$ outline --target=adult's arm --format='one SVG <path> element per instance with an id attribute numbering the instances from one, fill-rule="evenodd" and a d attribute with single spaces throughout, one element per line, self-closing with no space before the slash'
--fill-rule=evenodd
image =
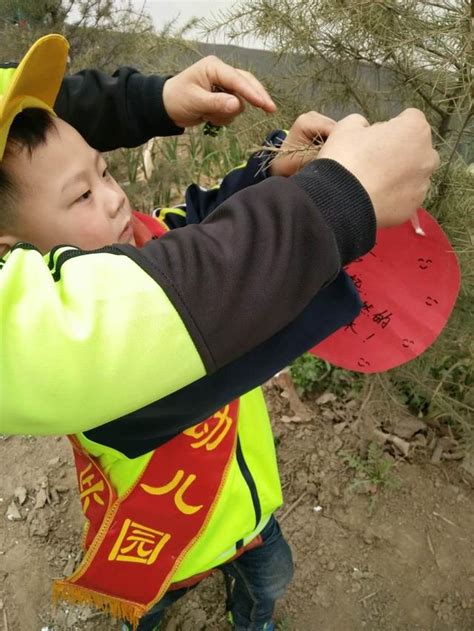
<path id="1" fill-rule="evenodd" d="M 302 354 L 330 335 L 339 328 L 355 319 L 359 313 L 362 304 L 356 289 L 346 272 L 341 271 L 336 279 L 317 293 L 295 320 L 264 342 L 230 363 L 171 394 L 127 415 L 86 432 L 85 437 L 118 450 L 130 458 L 134 458 L 160 446 L 178 433 L 206 419 L 222 406 L 268 380 Z"/>
<path id="2" fill-rule="evenodd" d="M 79 130 L 91 145 L 100 150 L 107 150 L 123 147 L 136 146 L 157 135 L 171 135 L 181 133 L 184 127 L 196 125 L 206 121 L 219 125 L 228 125 L 243 110 L 245 102 L 268 112 L 274 112 L 276 107 L 264 87 L 251 73 L 230 66 L 213 55 L 200 60 L 173 77 L 145 76 L 130 68 L 122 68 L 110 77 L 96 70 L 87 70 L 65 79 L 55 106 L 57 113 Z M 223 93 L 214 91 L 216 83 L 223 89 Z"/>
<path id="3" fill-rule="evenodd" d="M 168 77 L 156 75 L 143 75 L 133 68 L 122 67 L 111 76 L 97 70 L 87 70 L 65 77 L 55 105 L 56 113 L 78 130 L 90 145 L 103 152 L 121 147 L 132 147 L 140 145 L 155 136 L 177 135 L 183 132 L 183 128 L 177 126 L 169 117 L 163 103 L 163 86 Z"/>
<path id="4" fill-rule="evenodd" d="M 138 250 L 125 244 L 91 252 L 61 246 L 44 257 L 31 246 L 19 244 L 9 253 L 0 272 L 0 326 L 2 347 L 0 351 L 0 431 L 4 433 L 69 433 L 91 429 L 147 405 L 228 364 L 267 339 L 295 319 L 317 292 L 336 277 L 342 265 L 372 248 L 375 234 L 375 217 L 370 199 L 358 180 L 336 161 L 319 159 L 293 178 L 271 178 L 232 196 L 201 223 L 172 232 Z"/>

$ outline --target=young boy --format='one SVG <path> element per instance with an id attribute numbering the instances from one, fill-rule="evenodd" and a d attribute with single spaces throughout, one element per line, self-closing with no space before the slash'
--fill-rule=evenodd
<path id="1" fill-rule="evenodd" d="M 87 554 L 73 577 L 56 585 L 56 594 L 74 600 L 94 603 L 131 622 L 143 631 L 158 627 L 165 608 L 218 566 L 234 582 L 229 607 L 235 629 L 271 629 L 275 599 L 282 595 L 292 575 L 291 553 L 272 514 L 282 502 L 270 424 L 260 389 L 248 391 L 322 337 L 353 317 L 360 304 L 347 279 L 341 278 L 332 299 L 344 297 L 342 319 L 333 313 L 334 303 L 328 302 L 332 321 L 315 334 L 318 310 L 312 307 L 297 336 L 291 326 L 283 330 L 278 342 L 291 350 L 278 351 L 279 365 L 274 364 L 274 346 L 264 346 L 212 376 L 133 414 L 72 438 L 83 510 L 88 521 L 85 541 Z M 41 108 L 22 111 L 13 121 L 0 168 L 0 193 L 3 209 L 0 221 L 0 244 L 3 251 L 24 240 L 46 254 L 64 243 L 90 250 L 117 243 L 142 246 L 149 238 L 163 236 L 168 228 L 200 221 L 234 192 L 265 179 L 269 173 L 262 168 L 262 158 L 253 156 L 245 167 L 232 171 L 217 190 L 203 191 L 195 186 L 187 190 L 186 207 L 161 214 L 165 224 L 133 213 L 125 193 L 109 173 L 103 157 L 90 147 L 72 127 Z M 288 137 L 286 147 L 303 138 L 309 143 L 316 134 L 329 135 L 333 122 L 311 113 L 297 120 Z M 270 169 L 270 174 L 292 175 L 300 165 L 300 161 L 283 155 Z M 251 367 L 255 360 L 261 364 L 256 372 Z M 258 265 L 258 253 L 248 265 Z M 228 291 L 224 277 L 221 289 Z M 269 140 L 281 139 L 276 133 Z"/>
<path id="2" fill-rule="evenodd" d="M 3 247 L 12 247 L 19 241 L 29 242 L 45 253 L 64 243 L 90 250 L 116 243 L 143 244 L 147 237 L 159 236 L 160 224 L 155 220 L 155 230 L 149 218 L 133 215 L 127 196 L 108 171 L 104 157 L 90 147 L 70 125 L 41 109 L 27 109 L 18 115 L 12 124 L 0 170 L 0 193 L 7 211 L 2 218 L 0 242 Z M 237 435 L 237 470 L 233 474 L 243 476 L 240 482 L 233 481 L 236 499 L 228 498 L 238 510 L 240 524 L 237 532 L 243 534 L 205 555 L 202 549 L 193 555 L 198 575 L 227 561 L 235 539 L 240 550 L 251 542 L 265 544 L 243 553 L 233 562 L 223 566 L 224 571 L 235 580 L 232 606 L 233 618 L 238 629 L 270 629 L 275 598 L 282 595 L 292 575 L 291 553 L 272 514 L 281 501 L 269 426 L 259 435 L 263 443 L 249 459 L 248 448 L 241 449 Z M 78 475 L 86 518 L 92 505 L 102 500 L 100 494 L 88 494 L 93 487 L 103 490 L 105 484 L 87 482 L 85 474 L 92 471 L 85 452 L 96 457 L 115 490 L 127 491 L 146 461 L 150 461 L 150 452 L 132 460 L 91 440 L 85 434 L 76 438 L 75 450 L 85 449 L 78 456 Z M 187 190 L 187 220 L 200 220 L 221 201 L 238 189 L 268 177 L 262 167 L 262 158 L 253 157 L 246 166 L 231 172 L 217 189 L 206 191 L 194 186 Z M 166 605 L 180 597 L 191 586 L 189 572 L 176 570 L 173 577 L 174 586 L 154 608 L 154 613 L 145 617 L 138 628 L 144 630 L 156 627 Z M 265 498 L 258 498 L 259 482 L 252 479 L 257 467 L 256 459 L 264 454 L 263 444 L 269 451 L 268 473 L 263 477 Z M 183 208 L 162 211 L 163 220 L 172 226 L 185 222 Z M 253 392 L 239 402 L 257 410 L 263 406 L 260 392 Z M 307 117 L 301 117 L 290 132 L 288 140 L 300 136 Z M 293 168 L 288 157 L 274 163 L 268 171 Z M 320 119 L 321 133 L 328 133 L 332 121 Z M 248 494 L 253 513 L 241 503 L 243 494 Z M 151 503 L 158 492 L 154 485 L 150 492 Z M 226 432 L 216 427 L 214 442 L 220 441 L 219 431 Z M 194 438 L 201 438 L 204 429 L 196 429 Z M 270 139 L 281 138 L 276 132 Z M 230 417 L 220 417 L 227 424 Z M 188 496 L 182 492 L 183 504 Z M 68 595 L 67 586 L 61 593 Z M 187 476 L 190 488 L 193 480 Z M 168 456 L 161 453 L 160 461 Z"/>

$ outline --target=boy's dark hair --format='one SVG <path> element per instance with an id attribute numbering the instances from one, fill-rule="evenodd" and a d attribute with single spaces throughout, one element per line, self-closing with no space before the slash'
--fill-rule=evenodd
<path id="1" fill-rule="evenodd" d="M 47 133 L 54 125 L 53 118 L 50 113 L 43 109 L 35 108 L 30 108 L 22 111 L 15 118 L 10 128 L 7 144 L 3 158 L 7 157 L 14 149 L 19 150 L 26 149 L 30 156 L 35 149 L 46 142 Z M 13 227 L 15 219 L 15 204 L 18 194 L 17 186 L 10 175 L 3 159 L 0 162 L 0 231 Z"/>

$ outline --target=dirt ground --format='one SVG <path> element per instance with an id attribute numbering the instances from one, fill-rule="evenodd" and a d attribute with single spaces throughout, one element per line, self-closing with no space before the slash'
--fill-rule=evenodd
<path id="1" fill-rule="evenodd" d="M 302 413 L 292 407 L 289 393 L 274 383 L 265 387 L 275 432 L 285 503 L 278 515 L 294 554 L 296 571 L 292 587 L 276 609 L 279 631 L 474 631 L 474 477 L 455 460 L 444 460 L 440 445 L 450 438 L 437 436 L 421 420 L 407 417 L 378 420 L 372 434 L 385 446 L 386 456 L 377 451 L 370 467 L 357 458 L 347 459 L 368 442 L 366 421 L 368 406 L 363 411 L 355 400 L 340 400 L 329 392 L 309 399 Z M 5 437 L 0 441 L 2 479 L 0 493 L 0 625 L 1 631 L 117 631 L 121 625 L 89 608 L 60 605 L 54 612 L 50 605 L 51 580 L 71 573 L 80 558 L 81 516 L 69 444 L 63 438 Z M 224 587 L 220 574 L 208 578 L 170 611 L 165 631 L 228 630 L 224 609 Z"/>

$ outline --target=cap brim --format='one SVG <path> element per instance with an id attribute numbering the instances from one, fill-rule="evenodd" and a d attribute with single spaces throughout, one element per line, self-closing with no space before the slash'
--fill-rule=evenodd
<path id="1" fill-rule="evenodd" d="M 12 80 L 6 92 L 0 99 L 0 160 L 3 155 L 10 127 L 13 120 L 18 113 L 27 107 L 35 107 L 45 109 L 52 112 L 65 72 L 67 62 L 69 46 L 67 41 L 62 35 L 52 34 L 41 38 L 34 43 L 20 63 L 13 75 Z"/>

